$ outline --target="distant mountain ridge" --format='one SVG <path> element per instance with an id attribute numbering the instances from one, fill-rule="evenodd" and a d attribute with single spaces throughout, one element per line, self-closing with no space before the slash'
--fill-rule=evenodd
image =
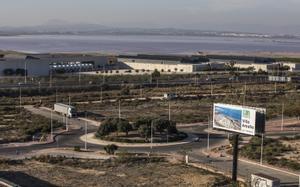
<path id="1" fill-rule="evenodd" d="M 56 35 L 103 35 L 107 34 L 116 35 L 162 35 L 169 36 L 167 35 L 176 36 L 200 36 L 223 37 L 228 37 L 251 38 L 285 38 L 289 39 L 296 38 L 300 38 L 300 36 L 296 35 L 292 35 L 282 34 L 281 35 L 267 34 L 241 32 L 225 31 L 207 31 L 192 29 L 161 28 L 118 28 L 108 27 L 103 25 L 86 23 L 72 23 L 66 22 L 59 20 L 52 20 L 43 25 L 22 27 L 0 27 L 0 36 L 5 36 L 28 35 L 49 35 L 47 34 Z"/>

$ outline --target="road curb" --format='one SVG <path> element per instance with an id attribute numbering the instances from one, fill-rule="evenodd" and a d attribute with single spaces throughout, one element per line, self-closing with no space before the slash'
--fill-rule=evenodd
<path id="1" fill-rule="evenodd" d="M 151 147 L 151 146 L 155 147 L 172 146 L 187 144 L 193 142 L 193 137 L 192 135 L 188 135 L 188 136 L 186 139 L 179 142 L 165 143 L 153 143 L 152 145 L 149 143 L 124 143 L 107 141 L 96 139 L 94 133 L 90 133 L 88 134 L 87 135 L 87 142 L 86 139 L 86 135 L 81 136 L 80 139 L 81 141 L 86 142 L 92 144 L 100 145 L 104 146 L 107 145 L 114 144 L 120 147 Z M 189 141 L 186 140 L 188 139 Z"/>

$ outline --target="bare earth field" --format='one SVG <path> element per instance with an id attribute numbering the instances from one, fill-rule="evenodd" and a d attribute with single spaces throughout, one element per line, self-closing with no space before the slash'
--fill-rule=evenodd
<path id="1" fill-rule="evenodd" d="M 203 170 L 190 167 L 180 164 L 173 164 L 163 161 L 150 162 L 145 160 L 124 162 L 89 160 L 64 159 L 60 161 L 52 164 L 33 160 L 22 161 L 21 163 L 8 164 L 2 162 L 0 165 L 0 174 L 4 179 L 9 180 L 24 187 L 29 186 L 31 187 L 36 186 L 97 186 L 101 187 L 134 186 L 198 186 L 224 186 L 227 182 L 224 177 L 209 173 Z"/>
<path id="2" fill-rule="evenodd" d="M 299 163 L 300 165 L 300 141 L 299 139 L 297 140 L 282 141 L 283 144 L 289 146 L 290 146 L 295 150 L 293 151 L 292 151 L 284 155 L 283 157 L 290 160 L 293 160 Z"/>

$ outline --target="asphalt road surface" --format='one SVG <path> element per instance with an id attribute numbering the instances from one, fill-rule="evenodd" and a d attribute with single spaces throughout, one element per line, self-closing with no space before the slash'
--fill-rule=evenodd
<path id="1" fill-rule="evenodd" d="M 201 140 L 198 142 L 193 142 L 182 145 L 178 145 L 158 147 L 153 147 L 152 151 L 149 147 L 129 148 L 120 148 L 120 150 L 126 150 L 130 152 L 146 152 L 171 153 L 177 153 L 183 150 L 190 150 L 189 155 L 191 161 L 207 164 L 221 171 L 227 172 L 231 172 L 232 163 L 232 159 L 222 157 L 218 158 L 208 157 L 201 151 L 207 148 L 207 133 L 203 132 L 206 126 L 199 126 L 180 129 L 183 131 L 197 135 Z M 84 131 L 85 121 L 77 119 L 69 119 L 70 127 L 70 131 L 56 136 L 55 138 L 55 142 L 46 144 L 40 144 L 28 146 L 10 147 L 0 147 L 0 156 L 4 156 L 12 158 L 16 157 L 16 150 L 20 156 L 20 154 L 26 154 L 49 148 L 63 147 L 64 148 L 72 148 L 76 146 L 84 147 L 84 142 L 79 139 L 80 136 L 84 135 Z M 238 173 L 240 176 L 249 177 L 251 173 L 264 173 L 278 178 L 282 181 L 282 186 L 298 186 L 299 182 L 299 177 L 276 170 L 245 162 L 239 161 Z M 210 145 L 212 146 L 220 144 L 226 137 L 223 135 L 218 135 L 210 134 Z M 25 107 L 29 110 L 34 113 L 50 118 L 50 111 L 29 107 Z M 103 150 L 103 146 L 100 145 L 88 144 L 88 149 L 97 151 L 98 150 Z M 97 130 L 97 126 L 88 123 L 88 133 L 94 132 Z M 62 116 L 55 113 L 53 113 L 53 119 L 62 120 Z"/>

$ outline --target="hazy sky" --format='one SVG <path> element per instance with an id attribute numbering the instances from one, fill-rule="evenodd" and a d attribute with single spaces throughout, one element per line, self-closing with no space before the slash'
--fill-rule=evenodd
<path id="1" fill-rule="evenodd" d="M 300 0 L 0 0 L 1 4 L 0 9 L 0 26 L 18 26 L 35 25 L 51 23 L 51 20 L 64 20 L 70 22 L 76 22 L 93 23 L 110 26 L 119 27 L 166 27 L 185 28 L 207 30 L 223 30 L 283 33 L 300 33 Z"/>

